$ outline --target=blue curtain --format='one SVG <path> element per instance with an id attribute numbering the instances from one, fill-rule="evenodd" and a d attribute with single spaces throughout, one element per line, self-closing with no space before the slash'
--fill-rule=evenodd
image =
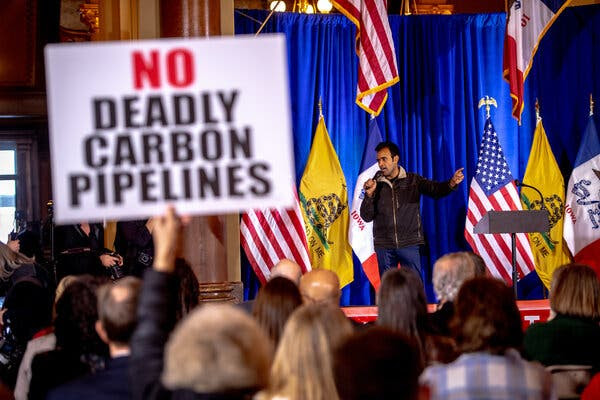
<path id="1" fill-rule="evenodd" d="M 498 101 L 498 108 L 492 111 L 492 118 L 514 177 L 522 177 L 527 164 L 535 121 L 533 106 L 536 96 L 540 100 L 545 127 L 551 144 L 567 181 L 576 155 L 588 112 L 589 93 L 600 93 L 598 76 L 600 56 L 597 51 L 600 39 L 600 6 L 587 6 L 565 11 L 542 41 L 526 84 L 526 103 L 521 127 L 511 116 L 511 104 L 508 86 L 502 79 L 502 57 L 505 23 L 505 14 L 389 17 L 397 56 L 400 82 L 389 90 L 389 97 L 381 115 L 377 118 L 383 137 L 399 144 L 402 165 L 408 170 L 436 180 L 447 180 L 458 167 L 465 167 L 466 180 L 451 196 L 435 201 L 425 197 L 421 205 L 427 242 L 422 252 L 425 280 L 429 301 L 435 301 L 431 285 L 431 268 L 434 261 L 447 252 L 470 249 L 463 235 L 469 184 L 475 170 L 478 146 L 483 131 L 485 111 L 476 107 L 479 99 L 488 94 Z M 275 13 L 262 32 L 283 32 L 287 38 L 296 174 L 299 183 L 309 151 L 318 116 L 317 103 L 321 97 L 326 125 L 344 171 L 351 199 L 367 135 L 368 115 L 354 104 L 357 75 L 357 58 L 354 51 L 355 26 L 342 15 L 305 15 L 289 13 Z M 342 304 L 372 304 L 375 299 L 359 263 L 355 258 L 355 281 L 343 290 Z M 254 34 L 266 16 L 267 12 L 243 10 L 236 13 L 236 34 Z M 248 297 L 253 297 L 257 281 L 245 262 L 243 268 Z"/>

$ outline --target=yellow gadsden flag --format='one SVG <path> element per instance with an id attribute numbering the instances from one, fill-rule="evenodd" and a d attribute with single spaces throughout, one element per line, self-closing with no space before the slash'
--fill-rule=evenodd
<path id="1" fill-rule="evenodd" d="M 543 196 L 545 207 L 550 213 L 550 232 L 539 233 L 529 233 L 529 238 L 535 261 L 536 271 L 544 285 L 549 289 L 554 270 L 560 266 L 570 261 L 569 251 L 563 241 L 563 232 L 565 189 L 563 178 L 549 144 L 541 120 L 539 120 L 536 126 L 531 150 L 523 182 L 539 189 Z M 521 191 L 521 199 L 524 209 L 541 209 L 541 199 L 534 189 L 523 187 Z"/>
<path id="2" fill-rule="evenodd" d="M 353 274 L 352 251 L 347 238 L 349 219 L 347 189 L 343 172 L 339 160 L 330 140 L 323 117 L 321 115 L 314 137 L 307 163 L 301 180 L 299 193 L 312 267 L 328 269 L 337 273 L 342 287 L 353 281 Z"/>

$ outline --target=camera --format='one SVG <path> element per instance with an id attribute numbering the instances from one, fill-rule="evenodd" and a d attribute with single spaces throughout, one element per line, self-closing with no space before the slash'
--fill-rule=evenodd
<path id="1" fill-rule="evenodd" d="M 2 332 L 2 339 L 0 339 L 0 365 L 3 371 L 9 371 L 18 369 L 21 360 L 24 353 L 24 349 L 22 345 L 20 345 L 11 328 L 10 327 L 10 320 L 6 319 Z"/>
<path id="2" fill-rule="evenodd" d="M 137 258 L 137 262 L 145 267 L 149 267 L 152 265 L 153 257 L 150 255 L 142 251 L 141 250 L 138 254 Z"/>

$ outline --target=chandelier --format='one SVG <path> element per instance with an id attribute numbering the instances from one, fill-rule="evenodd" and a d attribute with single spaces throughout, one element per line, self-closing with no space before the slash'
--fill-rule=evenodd
<path id="1" fill-rule="evenodd" d="M 311 14 L 315 13 L 317 11 L 321 13 L 328 13 L 332 10 L 333 6 L 331 0 L 317 0 L 316 2 L 313 0 L 294 0 L 293 3 L 292 12 L 295 12 Z M 270 9 L 275 11 L 282 12 L 286 11 L 287 4 L 285 0 L 271 0 L 269 5 Z"/>

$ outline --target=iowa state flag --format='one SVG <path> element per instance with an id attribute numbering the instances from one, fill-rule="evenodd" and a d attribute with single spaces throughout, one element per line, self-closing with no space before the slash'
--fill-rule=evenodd
<path id="1" fill-rule="evenodd" d="M 360 208 L 365 195 L 363 187 L 365 182 L 373 177 L 379 169 L 376 158 L 375 148 L 382 140 L 381 135 L 376 121 L 373 117 L 370 122 L 369 127 L 369 132 L 366 146 L 364 150 L 360 171 L 356 184 L 353 198 L 350 222 L 349 237 L 350 244 L 355 253 L 362 264 L 365 274 L 375 289 L 378 289 L 380 282 L 378 263 L 373 242 L 373 222 L 365 222 L 360 215 Z"/>
<path id="2" fill-rule="evenodd" d="M 539 189 L 542 194 L 545 208 L 549 211 L 550 232 L 533 232 L 528 235 L 535 262 L 535 268 L 540 279 L 548 289 L 549 288 L 554 270 L 562 265 L 570 262 L 569 252 L 563 241 L 563 233 L 565 188 L 564 180 L 549 143 L 542 122 L 540 118 L 536 126 L 529 158 L 523 182 Z M 542 200 L 537 192 L 531 188 L 521 187 L 521 199 L 524 209 L 537 210 L 542 209 Z"/>
<path id="3" fill-rule="evenodd" d="M 519 122 L 524 105 L 523 100 L 524 82 L 533 63 L 533 59 L 538 47 L 539 42 L 555 20 L 572 0 L 515 0 L 509 10 L 504 47 L 503 70 L 503 76 L 509 82 L 512 101 L 512 114 Z"/>
<path id="4" fill-rule="evenodd" d="M 594 268 L 596 273 L 600 275 L 600 143 L 592 115 L 590 116 L 575 163 L 574 168 L 568 183 L 567 196 L 565 208 L 564 238 L 576 262 L 585 264 Z"/>
<path id="5" fill-rule="evenodd" d="M 353 269 L 352 252 L 347 237 L 349 221 L 347 185 L 339 160 L 328 135 L 323 116 L 319 120 L 307 162 L 300 184 L 299 196 L 306 229 L 306 235 L 313 269 L 320 268 L 328 269 L 337 273 L 342 287 L 353 281 Z"/>

